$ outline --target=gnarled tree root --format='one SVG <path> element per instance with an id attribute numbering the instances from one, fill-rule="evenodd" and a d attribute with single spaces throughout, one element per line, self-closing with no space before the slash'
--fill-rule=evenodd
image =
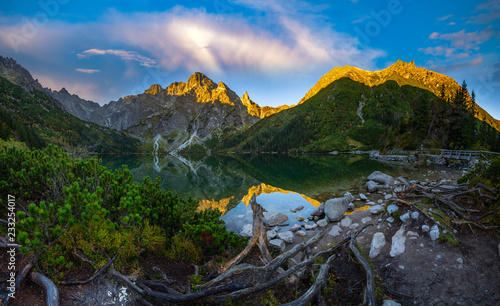
<path id="1" fill-rule="evenodd" d="M 41 287 L 42 287 L 45 292 L 46 296 L 46 305 L 49 306 L 58 306 L 59 304 L 59 295 L 58 290 L 54 283 L 49 279 L 43 275 L 37 272 L 32 272 L 30 275 L 31 280 L 36 284 Z"/>

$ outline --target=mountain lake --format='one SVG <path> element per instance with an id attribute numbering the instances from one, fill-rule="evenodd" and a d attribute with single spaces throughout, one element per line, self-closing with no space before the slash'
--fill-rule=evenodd
<path id="1" fill-rule="evenodd" d="M 169 189 L 185 198 L 190 196 L 200 201 L 200 209 L 217 208 L 223 213 L 222 219 L 226 222 L 227 229 L 237 232 L 246 224 L 252 223 L 252 211 L 248 203 L 255 192 L 258 201 L 269 213 L 282 212 L 290 218 L 284 230 L 298 223 L 296 216 L 308 217 L 322 202 L 334 197 L 341 197 L 346 192 L 351 192 L 355 198 L 359 198 L 359 193 L 366 193 L 365 185 L 366 179 L 372 172 L 377 170 L 395 177 L 402 176 L 406 178 L 431 178 L 430 173 L 440 173 L 438 178 L 457 177 L 460 173 L 442 166 L 436 170 L 436 166 L 421 166 L 389 164 L 369 159 L 367 155 L 323 155 L 317 154 L 292 156 L 288 155 L 269 154 L 257 156 L 245 155 L 225 156 L 175 155 L 109 155 L 101 156 L 103 165 L 113 170 L 119 169 L 126 164 L 138 183 L 148 176 L 154 181 L 159 177 L 161 186 L 165 190 Z M 355 204 L 358 209 L 367 209 L 363 201 L 356 200 Z M 290 210 L 304 205 L 302 211 L 293 214 Z"/>

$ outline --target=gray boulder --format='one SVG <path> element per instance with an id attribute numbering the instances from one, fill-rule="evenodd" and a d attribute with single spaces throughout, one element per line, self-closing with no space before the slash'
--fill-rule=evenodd
<path id="1" fill-rule="evenodd" d="M 387 184 L 391 186 L 394 185 L 394 179 L 393 177 L 383 173 L 379 171 L 374 171 L 367 179 L 384 185 Z"/>
<path id="2" fill-rule="evenodd" d="M 438 239 L 440 235 L 440 233 L 439 229 L 437 225 L 434 225 L 430 230 L 429 234 L 431 239 L 432 240 L 434 241 Z"/>
<path id="3" fill-rule="evenodd" d="M 366 188 L 368 192 L 372 193 L 373 192 L 377 191 L 378 189 L 378 184 L 376 182 L 372 181 L 368 181 L 365 185 Z"/>
<path id="4" fill-rule="evenodd" d="M 288 220 L 288 216 L 282 213 L 277 213 L 269 215 L 268 215 L 265 217 L 266 221 L 270 227 L 280 224 L 287 221 Z"/>
<path id="5" fill-rule="evenodd" d="M 338 221 L 342 218 L 342 217 L 347 211 L 349 203 L 353 202 L 354 201 L 354 197 L 352 195 L 348 194 L 347 196 L 340 198 L 331 199 L 326 202 L 324 206 L 324 211 L 326 215 L 331 222 Z"/>

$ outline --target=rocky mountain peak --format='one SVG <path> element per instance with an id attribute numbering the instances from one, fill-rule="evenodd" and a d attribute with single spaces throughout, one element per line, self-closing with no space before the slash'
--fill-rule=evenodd
<path id="1" fill-rule="evenodd" d="M 183 94 L 186 87 L 186 83 L 182 82 L 174 82 L 170 84 L 166 89 L 168 95 L 173 95 L 178 96 Z"/>
<path id="2" fill-rule="evenodd" d="M 22 87 L 24 90 L 29 92 L 35 89 L 39 90 L 43 92 L 45 91 L 41 84 L 36 80 L 32 76 L 29 71 L 20 65 L 13 59 L 0 56 L 0 75 L 10 81 Z"/>
<path id="3" fill-rule="evenodd" d="M 149 89 L 145 90 L 144 93 L 146 94 L 155 95 L 161 92 L 164 89 L 158 84 L 154 84 L 150 86 Z"/>
<path id="4" fill-rule="evenodd" d="M 216 88 L 217 86 L 212 80 L 202 73 L 200 72 L 195 72 L 188 80 L 186 84 L 188 89 L 188 90 L 196 86 L 204 87 L 205 88 L 209 88 L 212 90 Z"/>

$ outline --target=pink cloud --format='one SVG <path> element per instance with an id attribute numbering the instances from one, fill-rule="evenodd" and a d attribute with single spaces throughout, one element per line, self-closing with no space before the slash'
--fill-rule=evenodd
<path id="1" fill-rule="evenodd" d="M 84 73 L 91 74 L 100 72 L 100 70 L 96 69 L 89 69 L 77 68 L 76 71 Z"/>

